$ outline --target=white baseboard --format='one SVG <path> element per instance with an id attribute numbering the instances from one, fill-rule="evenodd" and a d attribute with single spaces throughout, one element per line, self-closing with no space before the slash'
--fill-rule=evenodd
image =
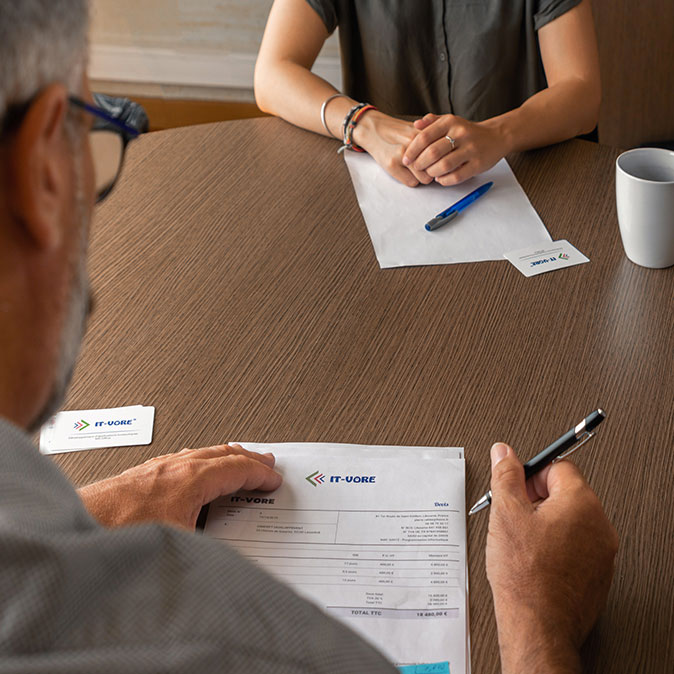
<path id="1" fill-rule="evenodd" d="M 170 49 L 93 45 L 90 50 L 89 76 L 91 80 L 133 84 L 141 83 L 178 86 L 182 89 L 193 87 L 201 89 L 206 88 L 252 90 L 256 55 L 239 53 L 222 54 L 207 52 L 194 52 Z M 341 66 L 338 58 L 319 56 L 312 70 L 337 88 L 341 88 Z"/>

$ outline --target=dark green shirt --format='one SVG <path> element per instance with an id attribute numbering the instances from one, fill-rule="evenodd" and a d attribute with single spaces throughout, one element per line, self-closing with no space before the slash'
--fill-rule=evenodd
<path id="1" fill-rule="evenodd" d="M 306 0 L 318 14 L 331 34 L 338 26 L 343 75 L 343 91 L 357 100 L 371 102 L 389 114 L 420 116 L 428 112 L 456 114 L 474 121 L 479 121 L 518 107 L 529 97 L 547 86 L 538 45 L 537 30 L 579 4 L 581 0 Z"/>

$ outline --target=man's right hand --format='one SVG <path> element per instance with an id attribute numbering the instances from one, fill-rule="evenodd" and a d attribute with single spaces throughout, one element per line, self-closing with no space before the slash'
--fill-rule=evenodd
<path id="1" fill-rule="evenodd" d="M 617 533 L 607 518 L 598 499 L 575 465 L 567 461 L 555 463 L 525 483 L 522 465 L 511 448 L 498 442 L 492 449 L 492 498 L 486 552 L 487 575 L 492 589 L 498 632 L 503 674 L 527 672 L 550 673 L 580 672 L 579 649 L 606 602 L 618 546 Z"/>

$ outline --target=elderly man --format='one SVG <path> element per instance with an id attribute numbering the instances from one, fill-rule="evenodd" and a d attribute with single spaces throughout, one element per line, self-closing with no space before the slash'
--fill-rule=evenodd
<path id="1" fill-rule="evenodd" d="M 93 120 L 106 114 L 91 105 L 85 74 L 87 19 L 86 0 L 2 0 L 0 10 L 0 672 L 359 672 L 395 671 L 371 646 L 222 545 L 191 534 L 199 508 L 215 497 L 242 489 L 274 490 L 281 482 L 272 457 L 224 445 L 166 455 L 76 492 L 50 460 L 39 455 L 27 435 L 56 410 L 65 392 L 90 304 L 85 261 L 92 206 L 112 189 L 122 164 L 124 146 L 132 131 L 113 120 L 117 132 L 92 130 Z M 573 466 L 564 461 L 527 484 L 513 449 L 499 443 L 492 448 L 492 499 L 486 566 L 493 592 L 504 672 L 578 672 L 578 649 L 606 600 L 618 539 L 589 486 Z"/>

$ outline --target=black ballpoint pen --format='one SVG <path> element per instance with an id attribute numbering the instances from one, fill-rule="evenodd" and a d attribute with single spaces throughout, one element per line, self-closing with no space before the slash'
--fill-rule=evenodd
<path id="1" fill-rule="evenodd" d="M 530 460 L 524 466 L 525 480 L 539 472 L 548 465 L 556 460 L 564 458 L 574 452 L 594 435 L 593 431 L 604 419 L 606 415 L 602 409 L 598 409 L 588 415 L 585 419 Z M 475 503 L 469 512 L 469 516 L 491 505 L 491 489 Z"/>

